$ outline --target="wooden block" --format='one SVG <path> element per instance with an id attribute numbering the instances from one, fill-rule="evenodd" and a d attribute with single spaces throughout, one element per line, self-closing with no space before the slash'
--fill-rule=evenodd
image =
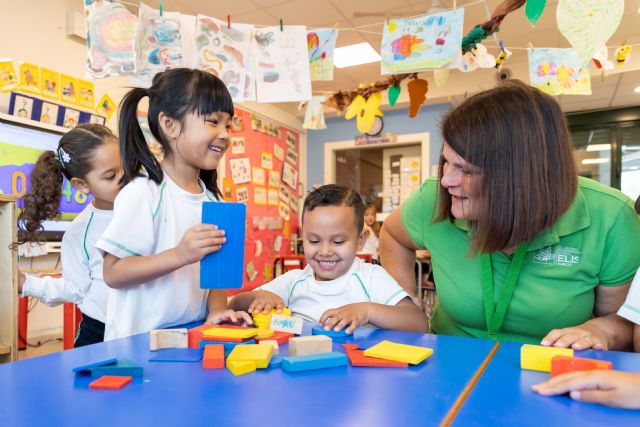
<path id="1" fill-rule="evenodd" d="M 118 359 L 116 363 L 108 365 L 101 366 L 91 369 L 91 373 L 92 377 L 96 378 L 107 375 L 112 376 L 122 376 L 143 377 L 143 368 L 128 359 Z"/>
<path id="2" fill-rule="evenodd" d="M 199 348 L 194 349 L 192 348 L 164 348 L 152 352 L 148 360 L 151 362 L 199 362 L 203 357 L 203 350 Z"/>
<path id="3" fill-rule="evenodd" d="M 128 384 L 132 382 L 132 376 L 113 376 L 107 375 L 99 378 L 90 383 L 89 386 L 92 389 L 110 389 L 117 390 L 121 389 Z"/>
<path id="4" fill-rule="evenodd" d="M 111 358 L 103 360 L 83 365 L 73 368 L 73 372 L 77 372 L 76 373 L 84 371 L 88 371 L 96 367 L 107 365 L 115 364 L 117 362 L 117 358 Z"/>
<path id="5" fill-rule="evenodd" d="M 289 340 L 288 355 L 291 356 L 299 356 L 332 352 L 332 340 L 330 337 L 322 335 L 317 335 L 315 336 L 294 337 Z"/>
<path id="6" fill-rule="evenodd" d="M 302 331 L 303 325 L 303 321 L 301 318 L 294 316 L 286 316 L 274 314 L 271 316 L 269 328 L 270 330 L 292 333 L 296 335 L 300 335 Z"/>
<path id="7" fill-rule="evenodd" d="M 365 356 L 413 364 L 419 364 L 433 354 L 433 349 L 417 346 L 396 343 L 385 340 L 371 347 L 363 352 L 364 356 Z"/>
<path id="8" fill-rule="evenodd" d="M 336 332 L 332 329 L 328 331 L 325 330 L 323 326 L 319 325 L 314 325 L 312 328 L 312 335 L 324 335 L 328 336 L 332 338 L 345 338 L 351 335 L 346 332 L 346 328 L 340 331 L 341 332 Z"/>
<path id="9" fill-rule="evenodd" d="M 220 369 L 224 368 L 225 364 L 225 350 L 223 345 L 217 344 L 219 345 L 207 345 L 204 350 L 203 363 L 203 369 Z"/>
<path id="10" fill-rule="evenodd" d="M 201 339 L 202 339 L 202 335 L 203 331 L 211 328 L 211 325 L 207 324 L 202 325 L 188 330 L 188 348 L 199 348 L 199 344 Z"/>
<path id="11" fill-rule="evenodd" d="M 249 345 L 237 345 L 231 352 L 228 357 L 227 362 L 236 361 L 250 361 L 255 363 L 256 368 L 262 369 L 267 368 L 273 353 L 273 348 L 271 345 L 257 344 L 251 344 Z"/>
<path id="12" fill-rule="evenodd" d="M 161 329 L 159 330 L 152 330 L 149 332 L 150 336 L 150 350 L 152 351 L 164 348 L 188 348 L 188 329 Z"/>
<path id="13" fill-rule="evenodd" d="M 242 375 L 256 370 L 256 364 L 251 361 L 231 361 L 227 360 L 227 369 L 233 373 L 236 376 Z"/>
<path id="14" fill-rule="evenodd" d="M 245 340 L 249 338 L 255 337 L 257 334 L 257 329 L 241 329 L 233 328 L 213 327 L 202 332 L 202 334 L 204 339 L 211 338 L 215 338 L 216 340 L 220 340 L 220 338 L 232 339 L 238 339 Z"/>
<path id="15" fill-rule="evenodd" d="M 282 369 L 287 372 L 297 372 L 320 369 L 343 366 L 346 366 L 348 362 L 348 358 L 345 354 L 338 352 L 331 352 L 329 353 L 316 354 L 310 355 L 296 356 L 282 357 Z"/>
<path id="16" fill-rule="evenodd" d="M 551 361 L 551 376 L 552 378 L 558 375 L 571 372 L 595 370 L 612 370 L 612 362 L 585 358 L 581 358 L 565 356 L 554 356 Z"/>
<path id="17" fill-rule="evenodd" d="M 260 344 L 268 345 L 272 345 L 273 347 L 273 354 L 275 355 L 279 354 L 279 345 L 277 341 L 273 340 L 264 340 L 260 341 Z"/>
<path id="18" fill-rule="evenodd" d="M 274 335 L 268 338 L 268 340 L 276 341 L 277 343 L 281 345 L 286 344 L 289 340 L 291 338 L 295 335 L 294 334 L 285 332 L 278 331 L 274 331 Z M 256 338 L 256 342 L 260 343 L 265 339 Z"/>
<path id="19" fill-rule="evenodd" d="M 346 351 L 351 365 L 357 367 L 390 367 L 407 368 L 409 363 L 388 360 L 370 357 L 364 355 L 364 350 L 361 350 L 357 344 L 342 344 Z"/>
<path id="20" fill-rule="evenodd" d="M 521 347 L 521 369 L 531 370 L 545 372 L 551 372 L 551 361 L 554 356 L 567 356 L 572 357 L 574 354 L 573 349 L 559 348 L 535 345 L 526 344 Z"/>

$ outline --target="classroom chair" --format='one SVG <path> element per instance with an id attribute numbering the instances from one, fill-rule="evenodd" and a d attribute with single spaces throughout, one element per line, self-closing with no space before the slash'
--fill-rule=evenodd
<path id="1" fill-rule="evenodd" d="M 274 277 L 276 277 L 294 269 L 303 269 L 306 265 L 306 260 L 304 255 L 284 255 L 286 256 L 276 257 L 273 265 Z"/>

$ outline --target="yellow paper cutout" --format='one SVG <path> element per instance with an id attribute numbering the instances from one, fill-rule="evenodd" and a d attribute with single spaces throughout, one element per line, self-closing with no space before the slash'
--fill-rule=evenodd
<path id="1" fill-rule="evenodd" d="M 104 94 L 98 103 L 95 110 L 99 114 L 105 116 L 107 121 L 109 121 L 112 115 L 116 109 L 116 104 L 108 94 Z"/>
<path id="2" fill-rule="evenodd" d="M 78 84 L 78 79 L 64 74 L 60 74 L 60 80 L 61 94 L 60 99 L 64 102 L 71 104 L 78 104 L 78 95 L 79 91 Z"/>
<path id="3" fill-rule="evenodd" d="M 22 63 L 20 66 L 20 81 L 21 89 L 24 91 L 40 94 L 40 87 L 39 83 L 40 79 L 39 71 L 39 67 L 35 65 L 27 63 Z"/>
<path id="4" fill-rule="evenodd" d="M 9 59 L 0 59 L 0 91 L 4 92 L 8 92 L 12 90 L 18 86 L 18 78 L 15 71 L 12 61 Z"/>
<path id="5" fill-rule="evenodd" d="M 94 109 L 94 94 L 95 90 L 94 88 L 94 84 L 85 80 L 78 80 L 78 88 L 79 86 L 78 95 L 78 106 Z"/>
<path id="6" fill-rule="evenodd" d="M 366 101 L 362 95 L 357 95 L 347 109 L 345 115 L 345 119 L 350 120 L 355 116 L 356 118 L 358 131 L 362 133 L 366 133 L 371 130 L 376 116 L 383 116 L 383 113 L 379 109 L 382 98 L 382 93 L 380 92 L 373 93 Z"/>
<path id="7" fill-rule="evenodd" d="M 48 98 L 56 100 L 60 99 L 59 98 L 59 76 L 58 72 L 45 68 L 41 68 L 40 72 L 41 88 L 41 92 L 42 96 Z"/>

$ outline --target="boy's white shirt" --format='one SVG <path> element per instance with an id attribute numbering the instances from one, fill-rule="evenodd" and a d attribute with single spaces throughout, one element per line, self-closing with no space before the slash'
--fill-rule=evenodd
<path id="1" fill-rule="evenodd" d="M 369 231 L 367 239 L 364 244 L 362 249 L 360 252 L 362 253 L 371 254 L 373 259 L 378 259 L 378 252 L 377 250 L 379 245 L 379 241 L 378 237 L 376 237 L 375 233 L 371 227 L 365 224 L 364 229 Z"/>
<path id="2" fill-rule="evenodd" d="M 370 302 L 388 305 L 395 305 L 403 299 L 410 296 L 381 266 L 365 263 L 356 257 L 351 267 L 342 277 L 329 281 L 317 281 L 309 264 L 302 270 L 298 269 L 292 270 L 257 288 L 275 293 L 283 299 L 285 306 L 289 307 L 293 314 L 313 323 L 318 323 L 321 316 L 326 310 L 341 307 L 348 304 L 364 302 Z"/>
<path id="3" fill-rule="evenodd" d="M 618 314 L 619 315 L 636 324 L 636 325 L 640 325 L 640 268 L 633 279 L 633 280 L 628 294 L 624 303 L 619 309 Z"/>
<path id="4" fill-rule="evenodd" d="M 185 191 L 169 178 L 166 172 L 160 186 L 146 177 L 138 177 L 124 187 L 115 200 L 113 220 L 95 246 L 119 258 L 154 255 L 177 246 L 187 230 L 201 222 L 202 201 L 216 201 L 201 181 L 202 193 L 194 194 Z M 199 287 L 199 263 L 194 263 L 146 283 L 121 289 L 111 289 L 105 329 L 105 341 L 145 332 L 150 330 L 175 326 L 203 319 L 206 315 L 208 291 Z"/>
<path id="5" fill-rule="evenodd" d="M 71 302 L 77 304 L 82 313 L 101 322 L 105 322 L 106 316 L 109 289 L 103 281 L 103 256 L 94 246 L 112 219 L 113 211 L 96 209 L 91 202 L 71 223 L 63 236 L 62 242 L 61 255 L 63 278 L 41 277 L 27 275 L 23 288 L 22 295 L 38 298 L 46 305 L 54 306 L 67 302 Z"/>

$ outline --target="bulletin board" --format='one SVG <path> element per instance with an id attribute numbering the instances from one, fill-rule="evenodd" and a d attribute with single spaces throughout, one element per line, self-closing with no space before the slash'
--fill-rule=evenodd
<path id="1" fill-rule="evenodd" d="M 250 290 L 273 279 L 273 264 L 276 257 L 293 254 L 292 236 L 297 233 L 299 225 L 299 208 L 300 192 L 299 171 L 300 133 L 250 112 L 236 108 L 230 139 L 230 144 L 225 157 L 225 174 L 222 187 L 225 200 L 245 203 L 247 207 L 247 218 L 243 291 Z"/>

